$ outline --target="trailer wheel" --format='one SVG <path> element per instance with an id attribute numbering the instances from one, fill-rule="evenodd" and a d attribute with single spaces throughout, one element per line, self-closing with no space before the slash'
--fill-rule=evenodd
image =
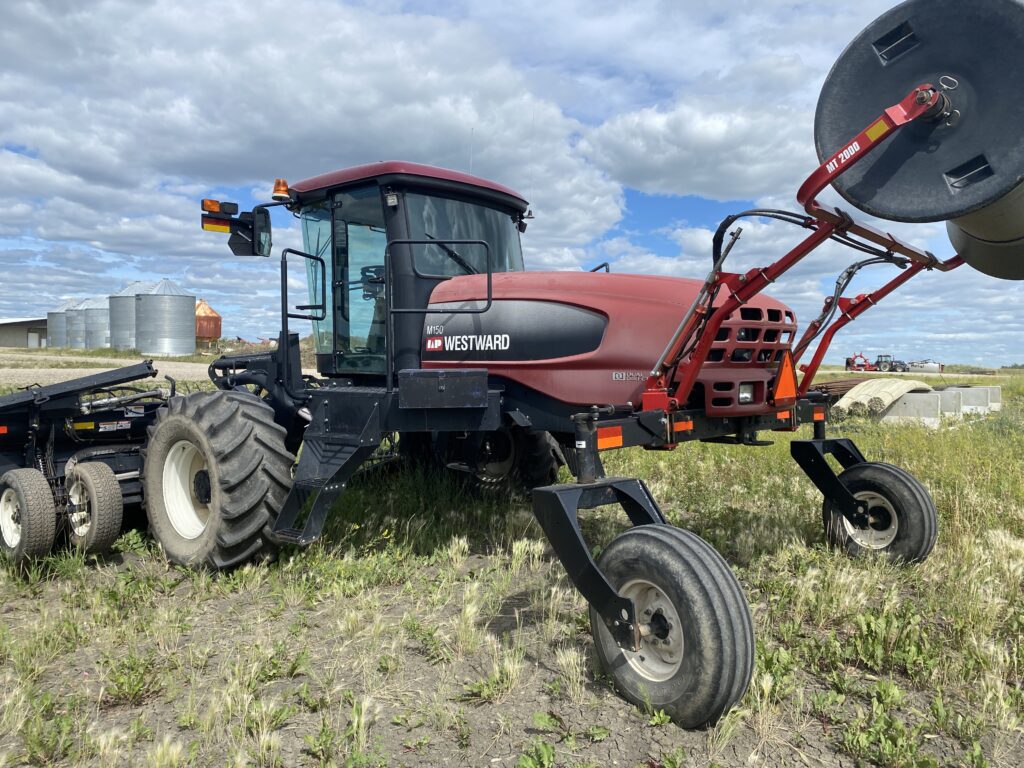
<path id="1" fill-rule="evenodd" d="M 267 536 L 292 483 L 291 470 L 295 457 L 285 449 L 286 431 L 274 422 L 274 410 L 254 396 L 236 391 L 202 392 L 170 400 L 167 407 L 159 411 L 149 431 L 144 457 L 143 482 L 144 498 L 151 531 L 171 561 L 182 565 L 220 569 L 234 567 L 277 551 Z"/>
<path id="2" fill-rule="evenodd" d="M 936 509 L 927 489 L 915 478 L 903 469 L 886 463 L 868 462 L 852 466 L 841 473 L 839 479 L 857 499 L 868 503 L 870 523 L 867 527 L 857 528 L 837 510 L 827 498 L 824 502 L 822 514 L 826 535 L 830 543 L 855 556 L 872 552 L 883 553 L 894 563 L 910 563 L 922 561 L 929 555 L 937 539 L 938 525 Z"/>
<path id="3" fill-rule="evenodd" d="M 108 551 L 120 534 L 123 514 L 123 500 L 119 483 L 113 471 L 107 464 L 97 461 L 75 464 L 66 478 L 65 484 L 68 492 L 68 517 L 70 529 L 70 540 L 72 545 L 87 554 L 94 554 Z"/>
<path id="4" fill-rule="evenodd" d="M 713 724 L 742 697 L 751 679 L 755 651 L 753 625 L 747 601 L 736 578 L 720 555 L 697 535 L 668 525 L 645 525 L 630 529 L 613 540 L 600 556 L 598 565 L 620 594 L 634 600 L 638 620 L 647 625 L 640 649 L 635 652 L 620 649 L 598 613 L 591 607 L 590 618 L 598 659 L 624 698 L 640 706 L 663 710 L 683 728 L 699 728 Z"/>
<path id="5" fill-rule="evenodd" d="M 54 543 L 56 528 L 56 511 L 52 491 L 46 477 L 38 470 L 31 468 L 9 470 L 0 480 L 0 546 L 6 556 L 16 563 L 21 563 L 31 558 L 44 556 L 50 552 Z"/>

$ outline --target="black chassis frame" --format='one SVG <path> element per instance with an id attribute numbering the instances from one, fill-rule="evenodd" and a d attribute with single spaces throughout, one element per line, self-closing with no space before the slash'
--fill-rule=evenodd
<path id="1" fill-rule="evenodd" d="M 62 510 L 67 502 L 64 478 L 68 464 L 73 461 L 101 461 L 111 467 L 120 483 L 123 500 L 126 505 L 142 503 L 142 491 L 139 477 L 142 463 L 140 452 L 157 409 L 164 404 L 164 396 L 156 389 L 112 398 L 108 404 L 82 413 L 82 396 L 157 376 L 151 360 L 141 363 L 45 386 L 35 386 L 0 397 L 0 475 L 14 468 L 36 468 L 46 476 L 58 510 Z M 129 425 L 107 433 L 99 429 L 103 424 Z M 170 381 L 170 395 L 174 395 L 174 382 Z"/>
<path id="2" fill-rule="evenodd" d="M 532 493 L 533 512 L 575 586 L 600 615 L 621 648 L 639 649 L 640 631 L 632 601 L 620 596 L 594 560 L 579 526 L 579 511 L 614 504 L 622 506 L 634 526 L 668 522 L 641 479 L 603 476 L 597 440 L 605 429 L 621 434 L 620 447 L 640 446 L 654 450 L 671 450 L 681 443 L 695 440 L 753 446 L 769 444 L 757 438 L 764 431 L 795 431 L 802 425 L 813 424 L 813 439 L 791 441 L 791 455 L 827 500 L 856 526 L 866 524 L 866 508 L 842 484 L 826 457 L 832 454 L 844 468 L 866 461 L 851 440 L 825 437 L 826 402 L 812 395 L 798 400 L 792 407 L 757 417 L 709 418 L 701 410 L 627 412 L 606 405 L 581 412 L 492 377 L 483 369 L 399 369 L 395 386 L 367 386 L 346 378 L 308 380 L 301 377 L 298 336 L 282 334 L 277 351 L 257 355 L 220 358 L 210 366 L 211 378 L 220 389 L 258 388 L 288 431 L 293 449 L 303 443 L 292 489 L 276 520 L 272 535 L 279 542 L 306 546 L 319 538 L 331 508 L 361 465 L 375 452 L 386 435 L 396 432 L 488 432 L 507 424 L 550 431 L 573 453 L 576 482 L 536 488 Z"/>

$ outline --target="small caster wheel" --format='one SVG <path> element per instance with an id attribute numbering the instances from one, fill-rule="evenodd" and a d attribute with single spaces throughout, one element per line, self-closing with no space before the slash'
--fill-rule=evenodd
<path id="1" fill-rule="evenodd" d="M 921 483 L 903 469 L 881 462 L 867 462 L 852 466 L 841 473 L 838 478 L 856 498 L 868 505 L 869 524 L 865 527 L 856 526 L 848 520 L 826 499 L 823 505 L 823 522 L 827 538 L 832 545 L 856 556 L 872 552 L 885 554 L 892 563 L 911 563 L 923 561 L 933 549 L 938 533 L 937 512 L 929 493 Z"/>
<path id="2" fill-rule="evenodd" d="M 70 543 L 85 554 L 95 554 L 109 551 L 121 532 L 123 509 L 123 500 L 119 483 L 112 469 L 102 462 L 94 461 L 75 465 L 66 478 L 66 486 L 68 494 L 68 516 L 70 531 Z"/>
<path id="3" fill-rule="evenodd" d="M 620 595 L 633 599 L 643 638 L 637 652 L 620 648 L 596 611 L 590 608 L 591 625 L 599 661 L 623 697 L 639 706 L 664 710 L 680 726 L 693 729 L 712 725 L 740 699 L 748 687 L 753 670 L 755 649 L 752 619 L 745 596 L 728 565 L 714 549 L 695 534 L 667 525 L 642 525 L 620 534 L 601 554 L 598 565 Z"/>
<path id="4" fill-rule="evenodd" d="M 32 558 L 44 556 L 50 552 L 54 543 L 56 527 L 56 513 L 52 491 L 44 475 L 38 470 L 30 468 L 9 470 L 0 480 L 0 548 L 9 559 L 20 564 Z"/>

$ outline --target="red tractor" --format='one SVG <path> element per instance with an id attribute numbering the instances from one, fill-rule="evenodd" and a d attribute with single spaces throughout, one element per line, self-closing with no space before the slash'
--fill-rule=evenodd
<path id="1" fill-rule="evenodd" d="M 203 227 L 230 233 L 229 244 L 237 255 L 268 256 L 271 244 L 270 206 L 281 206 L 300 219 L 305 249 L 281 251 L 282 330 L 277 351 L 261 356 L 219 359 L 211 368 L 219 391 L 173 400 L 151 429 L 143 478 L 151 523 L 169 557 L 182 563 L 220 568 L 241 564 L 282 543 L 308 544 L 318 537 L 332 506 L 356 471 L 390 434 L 409 452 L 428 455 L 491 484 L 514 476 L 533 487 L 533 511 L 571 578 L 588 602 L 598 657 L 626 698 L 667 712 L 687 728 L 714 722 L 744 694 L 754 665 L 753 624 L 741 587 L 720 555 L 695 535 L 669 525 L 641 479 L 604 476 L 600 452 L 629 446 L 668 451 L 693 440 L 763 446 L 762 433 L 813 427 L 813 435 L 792 442 L 792 457 L 824 495 L 823 519 L 828 541 L 852 553 L 875 551 L 903 564 L 923 560 L 937 541 L 936 510 L 926 489 L 905 471 L 866 459 L 850 440 L 826 436 L 824 402 L 808 388 L 835 332 L 920 271 L 951 271 L 966 261 L 995 276 L 1021 278 L 1020 232 L 1009 232 L 1006 196 L 1024 174 L 1024 154 L 1016 151 L 1019 102 L 999 80 L 998 66 L 1019 61 L 1014 30 L 1024 30 L 1024 6 L 1012 0 L 992 0 L 966 24 L 953 0 L 914 0 L 888 13 L 861 34 L 837 63 L 823 89 L 814 131 L 822 164 L 797 192 L 801 212 L 757 209 L 725 218 L 715 234 L 705 280 L 620 274 L 525 271 L 518 236 L 527 228 L 527 200 L 510 188 L 465 174 L 401 161 L 363 165 L 290 184 L 277 180 L 272 201 L 238 217 L 236 205 L 203 200 Z M 850 246 L 864 257 L 841 273 L 835 292 L 798 342 L 794 312 L 761 291 L 828 240 Z M 944 261 L 816 201 L 830 184 L 852 203 L 876 215 L 903 220 L 955 219 L 950 231 L 962 254 Z M 724 269 L 744 217 L 770 218 L 805 229 L 806 238 L 775 263 L 740 274 Z M 578 526 L 579 511 L 620 504 L 635 526 L 611 542 L 595 562 Z M 859 270 L 880 263 L 901 272 L 877 291 L 848 300 L 841 295 Z M 302 377 L 292 319 L 312 321 L 320 378 Z M 292 308 L 286 277 L 289 258 L 304 260 L 310 295 Z M 556 484 L 556 469 L 564 460 L 576 482 Z M 799 380 L 795 363 L 820 339 Z M 845 469 L 836 475 L 829 454 Z"/>
<path id="2" fill-rule="evenodd" d="M 909 368 L 908 364 L 903 361 L 894 359 L 892 355 L 884 354 L 878 355 L 874 363 L 870 362 L 866 356 L 862 353 L 858 352 L 854 356 L 846 358 L 845 365 L 845 370 L 849 371 L 888 372 L 907 372 Z"/>
<path id="3" fill-rule="evenodd" d="M 866 459 L 850 439 L 827 436 L 825 402 L 809 387 L 835 332 L 922 270 L 948 272 L 967 262 L 994 276 L 1022 279 L 1021 217 L 1006 214 L 1024 166 L 1017 136 L 1024 108 L 1015 94 L 1024 6 L 1014 0 L 984 0 L 966 21 L 954 0 L 912 0 L 881 17 L 849 46 L 824 85 L 814 131 L 821 163 L 796 194 L 800 212 L 758 209 L 727 217 L 716 230 L 705 279 L 677 279 L 622 274 L 525 271 L 519 239 L 527 224 L 527 200 L 506 186 L 458 172 L 405 162 L 378 162 L 274 187 L 273 201 L 239 214 L 237 204 L 203 200 L 202 227 L 227 234 L 233 254 L 260 257 L 271 255 L 270 207 L 279 206 L 298 217 L 305 248 L 281 250 L 281 334 L 272 353 L 218 359 L 210 368 L 218 390 L 169 399 L 148 433 L 142 479 L 151 529 L 171 561 L 195 567 L 229 568 L 263 557 L 281 544 L 307 545 L 319 536 L 332 507 L 360 466 L 392 435 L 404 453 L 434 458 L 491 485 L 514 477 L 532 487 L 533 513 L 587 603 L 599 661 L 627 699 L 666 712 L 685 728 L 712 724 L 744 695 L 754 667 L 753 621 L 741 587 L 723 558 L 698 536 L 670 525 L 641 479 L 604 476 L 600 452 L 628 447 L 667 451 L 697 440 L 757 447 L 764 433 L 811 430 L 791 444 L 792 457 L 823 495 L 822 517 L 827 541 L 853 554 L 876 552 L 904 564 L 927 558 L 937 539 L 937 513 L 927 490 L 904 470 Z M 794 313 L 762 291 L 828 240 L 859 252 L 798 342 Z M 878 216 L 901 220 L 949 220 L 960 255 L 944 261 L 816 201 L 829 184 L 856 206 Z M 805 239 L 774 263 L 740 273 L 725 270 L 743 216 L 776 220 L 806 230 Z M 579 511 L 617 503 L 635 526 L 614 539 L 595 561 L 579 526 Z M 850 299 L 842 295 L 858 271 L 870 265 L 896 266 L 900 273 L 876 291 Z M 292 320 L 312 321 L 319 377 L 303 377 Z M 296 307 L 288 297 L 288 260 L 306 264 L 309 292 Z M 565 461 L 576 481 L 559 485 L 555 473 Z M 797 364 L 817 341 L 815 348 L 799 379 Z"/>

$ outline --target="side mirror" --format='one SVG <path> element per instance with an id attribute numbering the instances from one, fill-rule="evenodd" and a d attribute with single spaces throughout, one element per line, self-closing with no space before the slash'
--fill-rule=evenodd
<path id="1" fill-rule="evenodd" d="M 205 199 L 201 202 L 203 213 L 201 220 L 203 230 L 230 234 L 228 244 L 233 254 L 237 256 L 270 256 L 272 249 L 272 230 L 269 212 L 264 206 L 257 206 L 253 211 L 238 213 L 238 204 Z"/>
<path id="2" fill-rule="evenodd" d="M 271 255 L 272 249 L 272 227 L 269 212 L 264 208 L 257 208 L 250 212 L 243 212 L 233 224 L 228 244 L 233 254 L 237 256 L 256 256 L 267 257 Z"/>
<path id="3" fill-rule="evenodd" d="M 256 255 L 264 257 L 270 257 L 272 250 L 272 228 L 270 216 L 268 210 L 264 208 L 258 208 L 253 211 L 253 249 Z"/>

